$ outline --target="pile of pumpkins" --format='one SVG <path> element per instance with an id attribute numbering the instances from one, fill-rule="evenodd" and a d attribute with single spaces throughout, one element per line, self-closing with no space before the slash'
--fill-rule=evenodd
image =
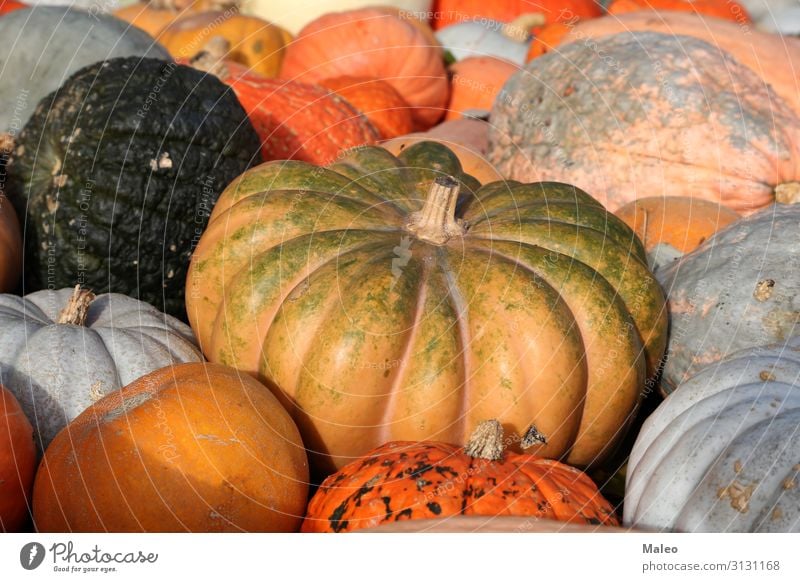
<path id="1" fill-rule="evenodd" d="M 800 41 L 766 31 L 749 2 L 672 0 L 544 1 L 534 15 L 522 1 L 314 2 L 314 10 L 297 10 L 298 2 L 156 0 L 125 5 L 112 15 L 73 6 L 35 6 L 0 0 L 0 122 L 0 531 L 493 531 L 613 531 L 621 525 L 646 531 L 796 531 L 800 523 L 800 399 L 800 247 L 800 102 L 792 71 L 800 62 Z"/>

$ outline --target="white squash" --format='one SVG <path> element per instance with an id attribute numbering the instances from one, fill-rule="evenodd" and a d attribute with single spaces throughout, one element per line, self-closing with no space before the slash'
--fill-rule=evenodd
<path id="1" fill-rule="evenodd" d="M 521 66 L 525 64 L 530 41 L 522 41 L 512 38 L 503 33 L 504 23 L 486 20 L 474 20 L 451 25 L 436 31 L 436 37 L 445 49 L 457 60 L 478 56 L 490 56 L 500 58 Z"/>
<path id="2" fill-rule="evenodd" d="M 786 343 L 747 349 L 706 368 L 677 388 L 645 422 L 629 457 L 624 509 L 624 524 L 648 529 L 693 532 L 777 532 L 800 531 L 800 429 L 800 336 Z"/>

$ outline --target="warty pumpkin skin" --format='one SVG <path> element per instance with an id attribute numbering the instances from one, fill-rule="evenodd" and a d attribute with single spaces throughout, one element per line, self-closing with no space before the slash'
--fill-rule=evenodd
<path id="1" fill-rule="evenodd" d="M 705 368 L 679 386 L 644 423 L 630 457 L 624 508 L 624 523 L 655 530 L 698 532 L 800 532 L 800 431 L 796 430 L 800 422 L 800 336 L 779 344 L 749 348 Z"/>
<path id="2" fill-rule="evenodd" d="M 15 532 L 20 530 L 29 518 L 29 502 L 35 474 L 37 457 L 31 425 L 13 394 L 0 384 L 0 532 Z"/>
<path id="3" fill-rule="evenodd" d="M 419 27 L 408 20 L 378 8 L 366 8 L 342 12 L 336 12 L 324 15 L 305 26 L 287 49 L 281 73 L 281 78 L 308 83 L 316 83 L 331 77 L 347 75 L 380 79 L 392 85 L 411 107 L 415 123 L 419 129 L 429 129 L 444 116 L 449 87 L 441 47 L 432 44 Z"/>
<path id="4" fill-rule="evenodd" d="M 661 289 L 645 267 L 642 247 L 629 228 L 581 191 L 564 184 L 492 183 L 479 188 L 474 178 L 464 175 L 455 154 L 439 143 L 425 142 L 406 148 L 397 159 L 379 147 L 360 147 L 326 169 L 295 162 L 270 162 L 250 171 L 230 186 L 216 206 L 210 223 L 193 256 L 186 290 L 189 319 L 208 358 L 252 374 L 280 388 L 283 401 L 297 421 L 318 471 L 325 474 L 387 441 L 432 439 L 461 444 L 479 420 L 492 416 L 519 433 L 533 423 L 547 440 L 535 453 L 584 466 L 600 459 L 620 436 L 638 403 L 648 364 L 653 371 L 663 353 L 666 321 Z"/>
<path id="5" fill-rule="evenodd" d="M 200 236 L 219 193 L 234 178 L 260 159 L 260 142 L 242 106 L 230 90 L 215 77 L 175 63 L 131 57 L 102 62 L 81 70 L 42 102 L 18 137 L 7 193 L 25 223 L 25 292 L 51 287 L 71 287 L 80 282 L 99 292 L 118 292 L 138 298 L 176 317 L 185 317 L 183 293 L 190 253 Z"/>
<path id="6" fill-rule="evenodd" d="M 34 427 L 37 445 L 43 450 L 63 427 L 99 398 L 153 370 L 173 363 L 203 360 L 190 327 L 146 304 L 124 295 L 106 294 L 95 297 L 91 292 L 69 289 L 40 291 L 21 297 L 8 294 L 0 294 L 0 381 L 16 396 Z"/>
<path id="7" fill-rule="evenodd" d="M 490 121 L 490 160 L 507 178 L 524 181 L 541 180 L 569 181 L 591 193 L 611 211 L 639 197 L 684 195 L 719 202 L 744 215 L 774 202 L 776 186 L 800 180 L 800 118 L 760 77 L 711 45 L 696 38 L 647 32 L 618 34 L 593 40 L 591 44 L 575 42 L 534 60 L 507 82 L 493 109 Z"/>
<path id="8" fill-rule="evenodd" d="M 22 269 L 22 241 L 19 224 L 13 207 L 0 190 L 0 293 L 9 292 L 15 289 L 18 283 Z M 1 181 L 4 175 L 0 175 Z M 4 170 L 0 166 L 0 171 Z"/>
<path id="9" fill-rule="evenodd" d="M 800 331 L 800 311 L 796 305 L 800 292 L 800 259 L 797 254 L 795 233 L 800 219 L 800 206 L 796 204 L 776 204 L 730 225 L 678 261 L 658 272 L 658 278 L 667 294 L 671 329 L 662 387 L 668 393 L 703 367 L 713 363 L 740 349 L 784 341 Z"/>
<path id="10" fill-rule="evenodd" d="M 11 132 L 15 138 L 30 117 L 40 100 L 56 89 L 76 71 L 100 60 L 129 56 L 143 56 L 171 61 L 169 53 L 144 32 L 116 18 L 61 6 L 37 6 L 18 10 L 4 15 L 0 22 L 0 38 L 4 39 L 0 54 L 0 124 L 0 132 Z"/>
<path id="11" fill-rule="evenodd" d="M 158 369 L 91 406 L 58 435 L 43 457 L 34 486 L 32 515 L 39 532 L 293 532 L 300 526 L 308 495 L 308 464 L 298 429 L 270 391 L 257 381 L 225 367 L 206 363 L 191 363 Z"/>
<path id="12" fill-rule="evenodd" d="M 479 424 L 472 439 L 464 448 L 440 442 L 392 442 L 379 447 L 327 478 L 311 500 L 302 527 L 303 532 L 350 532 L 381 525 L 455 516 L 524 516 L 576 524 L 618 525 L 613 508 L 601 495 L 592 481 L 581 471 L 559 462 L 530 455 L 504 452 L 502 428 L 497 421 Z M 484 441 L 476 445 L 475 436 Z"/>

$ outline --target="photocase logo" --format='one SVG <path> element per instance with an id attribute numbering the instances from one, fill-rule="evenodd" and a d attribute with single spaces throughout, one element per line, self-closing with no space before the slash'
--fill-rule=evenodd
<path id="1" fill-rule="evenodd" d="M 30 542 L 23 546 L 20 553 L 20 562 L 23 568 L 27 570 L 33 570 L 39 567 L 42 563 L 46 555 L 46 551 L 43 545 L 37 542 Z"/>

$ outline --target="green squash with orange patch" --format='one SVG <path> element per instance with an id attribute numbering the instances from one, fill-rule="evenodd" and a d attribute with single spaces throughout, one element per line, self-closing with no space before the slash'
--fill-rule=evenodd
<path id="1" fill-rule="evenodd" d="M 543 438 L 534 453 L 584 466 L 600 460 L 616 444 L 636 410 L 646 376 L 654 371 L 664 350 L 666 323 L 662 291 L 644 263 L 644 250 L 632 230 L 584 192 L 566 184 L 498 182 L 482 185 L 463 171 L 457 156 L 440 142 L 422 142 L 405 148 L 397 158 L 379 146 L 358 148 L 327 168 L 299 162 L 271 162 L 250 170 L 227 188 L 215 207 L 208 228 L 194 252 L 186 289 L 188 316 L 208 359 L 236 367 L 274 386 L 299 425 L 317 472 L 327 474 L 386 442 L 432 440 L 462 444 L 480 419 L 496 418 L 518 434 L 533 423 Z"/>

